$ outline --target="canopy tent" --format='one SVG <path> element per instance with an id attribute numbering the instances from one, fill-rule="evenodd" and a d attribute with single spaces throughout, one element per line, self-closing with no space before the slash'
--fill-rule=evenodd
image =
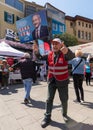
<path id="1" fill-rule="evenodd" d="M 13 48 L 9 45 L 3 41 L 1 42 L 0 43 L 0 56 L 6 56 L 19 57 L 23 57 L 24 56 L 24 52 L 22 52 Z"/>
<path id="2" fill-rule="evenodd" d="M 0 39 L 0 42 L 4 42 L 3 41 L 12 47 L 16 49 L 30 51 L 32 51 L 32 45 L 33 43 L 32 42 L 24 44 L 23 44 L 19 42 L 12 41 L 4 39 Z"/>
<path id="3" fill-rule="evenodd" d="M 68 47 L 74 52 L 76 51 L 74 50 L 81 49 L 84 54 L 85 57 L 87 57 L 89 53 L 90 54 L 92 58 L 93 56 L 93 42 L 88 43 L 80 45 Z"/>

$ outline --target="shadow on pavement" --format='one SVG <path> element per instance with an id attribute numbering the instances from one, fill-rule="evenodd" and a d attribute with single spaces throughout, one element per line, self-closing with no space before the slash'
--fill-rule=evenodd
<path id="1" fill-rule="evenodd" d="M 14 86 L 8 86 L 7 88 L 3 88 L 0 90 L 0 94 L 5 95 L 11 95 L 13 93 L 17 93 L 18 91 L 16 87 Z"/>
<path id="2" fill-rule="evenodd" d="M 60 130 L 69 130 L 65 123 L 60 123 L 52 120 L 50 124 L 51 126 L 56 128 L 60 128 Z"/>
<path id="3" fill-rule="evenodd" d="M 86 101 L 81 105 L 85 105 L 83 106 L 93 109 L 93 103 L 89 102 L 86 102 Z"/>
<path id="4" fill-rule="evenodd" d="M 13 93 L 17 93 L 18 91 L 18 89 L 23 88 L 24 88 L 23 83 L 19 84 L 16 84 L 10 85 L 6 88 L 2 87 L 0 90 L 0 94 L 5 95 L 11 95 Z M 33 84 L 34 87 L 38 85 L 40 85 L 40 83 L 38 82 Z"/>
<path id="5" fill-rule="evenodd" d="M 29 107 L 33 107 L 34 109 L 34 107 L 40 109 L 45 109 L 45 102 L 41 101 L 35 100 L 31 98 L 30 101 L 30 103 L 26 104 L 25 105 Z M 22 104 L 24 104 L 23 102 Z"/>
<path id="6" fill-rule="evenodd" d="M 51 124 L 50 125 L 57 128 L 60 128 L 60 130 L 93 130 L 93 124 L 86 124 L 81 122 L 77 122 L 71 118 L 69 116 L 69 121 L 66 123 L 60 123 L 55 121 L 51 121 Z"/>
<path id="7" fill-rule="evenodd" d="M 75 126 L 69 127 L 68 126 L 68 130 L 93 130 L 93 125 L 91 124 L 79 123 L 78 122 Z"/>
<path id="8" fill-rule="evenodd" d="M 68 122 L 61 123 L 54 121 L 52 121 L 50 125 L 57 128 L 60 128 L 60 130 L 72 130 L 72 129 L 75 130 L 76 130 L 75 127 L 75 125 L 76 127 L 78 123 L 76 121 L 69 117 L 68 120 L 69 118 Z M 79 128 L 78 130 L 80 130 Z M 73 128 L 74 128 L 75 129 L 73 129 Z"/>
<path id="9" fill-rule="evenodd" d="M 29 107 L 33 107 L 34 109 L 34 107 L 40 109 L 45 109 L 45 103 L 47 103 L 42 101 L 36 100 L 35 100 L 31 98 L 30 101 L 31 102 L 27 104 L 23 103 L 21 104 L 24 104 Z M 62 107 L 60 106 L 62 105 L 55 105 L 54 104 L 53 109 L 58 108 Z"/>

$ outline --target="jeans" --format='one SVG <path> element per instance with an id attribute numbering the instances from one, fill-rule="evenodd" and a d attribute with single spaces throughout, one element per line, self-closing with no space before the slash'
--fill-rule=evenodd
<path id="1" fill-rule="evenodd" d="M 32 78 L 27 78 L 29 79 L 24 79 L 23 82 L 25 89 L 25 97 L 23 98 L 28 99 L 30 97 L 30 93 L 32 85 Z"/>

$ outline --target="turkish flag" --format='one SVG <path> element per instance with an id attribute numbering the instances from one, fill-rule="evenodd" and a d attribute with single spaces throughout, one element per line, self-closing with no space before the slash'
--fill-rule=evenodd
<path id="1" fill-rule="evenodd" d="M 50 46 L 49 43 L 45 42 L 44 43 L 44 48 L 45 54 L 48 54 L 50 50 Z"/>

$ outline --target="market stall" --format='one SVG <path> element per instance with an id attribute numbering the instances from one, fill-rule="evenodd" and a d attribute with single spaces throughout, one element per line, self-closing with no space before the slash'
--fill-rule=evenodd
<path id="1" fill-rule="evenodd" d="M 24 56 L 24 52 L 17 50 L 13 48 L 9 45 L 3 41 L 4 42 L 0 42 L 0 56 L 6 56 L 19 57 L 23 57 Z"/>

